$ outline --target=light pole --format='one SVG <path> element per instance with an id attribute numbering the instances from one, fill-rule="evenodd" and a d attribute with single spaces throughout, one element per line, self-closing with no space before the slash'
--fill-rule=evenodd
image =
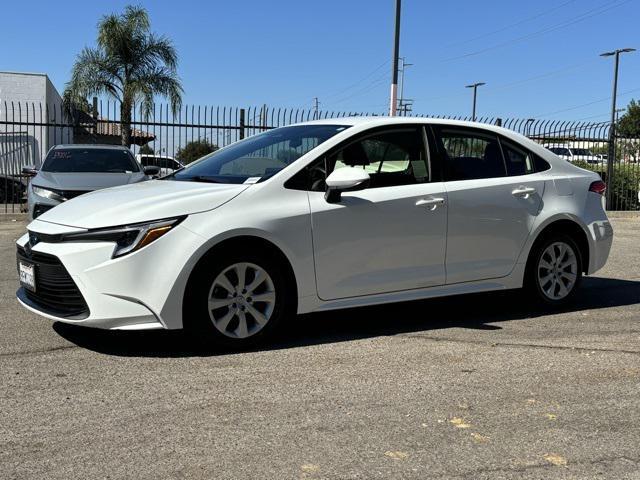
<path id="1" fill-rule="evenodd" d="M 608 158 L 607 165 L 607 183 L 609 188 L 607 188 L 607 208 L 611 210 L 612 196 L 613 164 L 615 160 L 615 138 L 616 116 L 616 104 L 617 88 L 619 64 L 619 58 L 621 53 L 628 53 L 636 50 L 633 48 L 625 48 L 603 53 L 599 56 L 604 57 L 615 56 L 612 100 L 611 121 L 609 133 Z"/>
<path id="2" fill-rule="evenodd" d="M 473 98 L 472 117 L 472 121 L 476 121 L 476 108 L 477 92 L 477 88 L 486 84 L 485 82 L 477 82 L 477 83 L 466 85 L 465 88 L 473 88 Z"/>
<path id="3" fill-rule="evenodd" d="M 399 47 L 400 35 L 401 5 L 401 0 L 396 0 L 395 5 L 395 20 L 394 43 L 392 65 L 392 78 L 390 98 L 389 115 L 396 116 L 397 106 L 398 68 Z"/>
<path id="4" fill-rule="evenodd" d="M 535 118 L 529 118 L 526 120 L 525 127 L 525 136 L 530 137 L 530 128 L 531 124 L 535 122 Z"/>

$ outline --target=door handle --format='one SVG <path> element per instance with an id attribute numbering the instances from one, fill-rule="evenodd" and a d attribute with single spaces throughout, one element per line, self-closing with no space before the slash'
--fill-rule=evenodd
<path id="1" fill-rule="evenodd" d="M 535 193 L 536 193 L 536 189 L 532 187 L 528 187 L 520 186 L 512 191 L 512 195 L 522 198 L 527 198 L 531 195 Z"/>
<path id="2" fill-rule="evenodd" d="M 431 198 L 418 200 L 415 205 L 418 206 L 424 206 L 431 207 L 428 209 L 432 210 L 436 209 L 438 205 L 444 205 L 445 201 L 445 199 L 440 197 L 433 197 Z"/>

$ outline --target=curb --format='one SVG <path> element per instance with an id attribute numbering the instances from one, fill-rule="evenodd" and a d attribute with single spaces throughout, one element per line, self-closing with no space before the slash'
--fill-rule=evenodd
<path id="1" fill-rule="evenodd" d="M 609 218 L 640 218 L 640 211 L 607 211 L 607 214 Z"/>

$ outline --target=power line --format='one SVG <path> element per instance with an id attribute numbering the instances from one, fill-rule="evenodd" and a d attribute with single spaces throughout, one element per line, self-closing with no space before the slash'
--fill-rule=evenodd
<path id="1" fill-rule="evenodd" d="M 344 97 L 328 103 L 332 105 L 339 104 L 356 97 L 361 96 L 366 93 L 377 87 L 384 82 L 386 82 L 388 79 L 387 73 L 382 74 L 384 75 L 378 77 L 364 87 Z"/>
<path id="2" fill-rule="evenodd" d="M 349 90 L 356 87 L 368 79 L 381 69 L 389 64 L 391 60 L 387 60 L 381 64 L 373 70 L 359 80 L 352 84 L 346 87 L 329 94 L 323 95 L 323 98 L 329 98 L 338 96 Z"/>
<path id="3" fill-rule="evenodd" d="M 610 100 L 611 96 L 603 98 L 582 104 L 566 108 L 552 112 L 547 112 L 542 114 L 534 115 L 534 117 L 541 117 L 550 115 L 554 115 L 558 113 L 563 113 L 563 112 L 575 110 L 589 106 L 606 101 Z M 619 96 L 624 96 L 635 92 L 640 90 L 640 88 L 636 88 L 621 93 Z"/>
<path id="4" fill-rule="evenodd" d="M 546 34 L 557 30 L 583 21 L 594 16 L 601 14 L 630 2 L 632 0 L 613 0 L 585 12 L 570 20 L 562 22 L 546 28 L 503 42 L 472 52 L 461 55 L 443 59 L 442 62 L 448 62 L 479 55 L 486 52 L 521 42 L 525 40 Z"/>
<path id="5" fill-rule="evenodd" d="M 446 49 L 476 41 L 502 32 L 517 26 L 522 25 L 531 21 L 547 15 L 564 7 L 576 1 L 577 0 L 570 0 L 549 9 L 547 9 L 535 15 L 526 18 L 493 31 L 465 40 L 444 46 L 443 49 Z"/>
<path id="6" fill-rule="evenodd" d="M 503 90 L 526 83 L 544 78 L 559 76 L 575 70 L 586 65 L 597 62 L 600 59 L 590 59 L 590 60 L 571 65 L 563 68 L 537 74 L 533 76 L 498 85 L 494 87 L 487 87 L 485 90 L 485 95 L 491 95 Z M 457 98 L 462 97 L 463 93 L 457 92 L 458 93 L 434 97 L 418 99 L 415 100 L 426 101 L 430 101 L 451 98 Z"/>

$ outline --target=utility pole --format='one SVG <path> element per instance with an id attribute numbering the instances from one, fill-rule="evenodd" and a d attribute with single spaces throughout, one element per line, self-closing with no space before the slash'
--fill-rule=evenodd
<path id="1" fill-rule="evenodd" d="M 401 0 L 396 0 L 395 5 L 395 20 L 394 43 L 392 65 L 392 78 L 390 98 L 389 116 L 396 116 L 397 106 L 398 68 L 399 47 L 400 35 L 401 7 Z"/>
<path id="2" fill-rule="evenodd" d="M 473 88 L 473 96 L 472 117 L 472 121 L 476 121 L 476 108 L 477 92 L 477 88 L 486 84 L 485 82 L 477 82 L 477 83 L 466 85 L 465 88 Z"/>
<path id="3" fill-rule="evenodd" d="M 318 97 L 314 97 L 314 119 L 318 119 L 319 117 L 319 103 L 320 105 L 319 99 Z"/>
<path id="4" fill-rule="evenodd" d="M 636 50 L 633 48 L 625 48 L 603 53 L 599 56 L 604 57 L 615 56 L 612 101 L 612 105 L 609 135 L 609 139 L 607 163 L 607 177 L 606 182 L 608 186 L 606 193 L 606 205 L 608 209 L 612 209 L 612 190 L 614 170 L 613 165 L 615 161 L 615 139 L 616 117 L 616 104 L 619 62 L 620 53 L 628 53 Z"/>
<path id="5" fill-rule="evenodd" d="M 406 114 L 408 110 L 405 108 L 410 105 L 411 99 L 404 99 L 404 95 L 405 71 L 406 67 L 414 65 L 410 63 L 406 63 L 405 57 L 400 57 L 402 67 L 400 69 L 400 97 L 398 103 L 398 108 L 401 116 Z"/>

